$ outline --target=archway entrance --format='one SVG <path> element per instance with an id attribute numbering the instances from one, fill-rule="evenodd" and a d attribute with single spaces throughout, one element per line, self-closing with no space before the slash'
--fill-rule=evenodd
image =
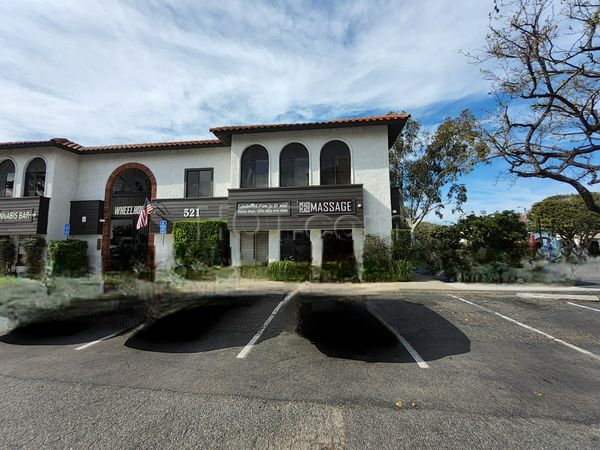
<path id="1" fill-rule="evenodd" d="M 130 271 L 145 265 L 152 269 L 154 265 L 154 238 L 150 225 L 139 230 L 135 228 L 140 211 L 146 200 L 151 201 L 156 195 L 156 181 L 154 176 L 148 168 L 140 164 L 130 163 L 117 168 L 110 176 L 105 189 L 105 199 L 104 212 L 105 222 L 103 227 L 102 256 L 104 270 Z"/>

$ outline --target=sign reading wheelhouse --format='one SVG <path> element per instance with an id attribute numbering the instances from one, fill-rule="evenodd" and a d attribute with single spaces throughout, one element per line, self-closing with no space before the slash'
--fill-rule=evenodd
<path id="1" fill-rule="evenodd" d="M 341 200 L 298 200 L 298 214 L 301 215 L 324 214 L 355 214 L 355 203 L 354 199 L 345 199 Z"/>
<path id="2" fill-rule="evenodd" d="M 127 205 L 123 206 L 115 206 L 113 210 L 113 216 L 139 215 L 143 206 L 143 205 Z"/>

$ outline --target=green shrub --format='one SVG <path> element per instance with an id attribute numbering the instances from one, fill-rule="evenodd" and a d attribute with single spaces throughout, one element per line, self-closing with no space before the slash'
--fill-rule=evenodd
<path id="1" fill-rule="evenodd" d="M 368 235 L 365 238 L 363 253 L 363 279 L 368 282 L 385 281 L 390 281 L 393 277 L 392 258 L 390 248 L 384 240 L 376 236 Z"/>
<path id="2" fill-rule="evenodd" d="M 410 229 L 396 229 L 392 230 L 391 239 L 391 251 L 392 257 L 395 261 L 408 259 L 410 257 L 412 244 L 411 235 Z"/>
<path id="3" fill-rule="evenodd" d="M 12 240 L 8 239 L 0 239 L 0 276 L 3 276 L 11 272 L 15 260 L 16 252 L 15 246 Z"/>
<path id="4" fill-rule="evenodd" d="M 206 220 L 204 221 L 182 221 L 173 223 L 173 250 L 178 269 L 185 276 L 200 272 L 206 272 L 207 267 L 229 265 L 229 234 L 226 221 L 218 220 Z"/>
<path id="5" fill-rule="evenodd" d="M 350 260 L 323 262 L 319 272 L 319 280 L 323 282 L 353 281 L 357 280 L 356 265 L 354 259 Z"/>
<path id="6" fill-rule="evenodd" d="M 49 242 L 48 247 L 48 257 L 49 271 L 51 275 L 81 276 L 87 272 L 87 242 L 80 240 L 54 240 Z"/>
<path id="7" fill-rule="evenodd" d="M 411 281 L 413 278 L 413 266 L 411 262 L 407 260 L 398 260 L 393 263 L 393 268 L 395 277 L 395 281 Z"/>
<path id="8" fill-rule="evenodd" d="M 23 241 L 22 245 L 24 252 L 24 258 L 23 258 L 26 269 L 26 274 L 32 278 L 40 278 L 42 274 L 45 263 L 44 262 L 44 253 L 46 245 L 46 241 L 40 237 L 32 237 Z"/>
<path id="9" fill-rule="evenodd" d="M 276 281 L 305 281 L 310 279 L 311 271 L 311 267 L 310 263 L 304 262 L 286 261 L 278 261 L 270 262 L 267 267 L 267 276 L 269 280 Z"/>

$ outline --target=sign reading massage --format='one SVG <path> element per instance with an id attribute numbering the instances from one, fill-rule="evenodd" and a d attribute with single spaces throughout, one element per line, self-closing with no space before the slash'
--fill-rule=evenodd
<path id="1" fill-rule="evenodd" d="M 237 215 L 266 216 L 279 216 L 290 215 L 290 201 L 281 201 L 279 202 L 257 202 L 237 203 L 237 210 L 236 208 Z"/>
<path id="2" fill-rule="evenodd" d="M 25 210 L 0 210 L 0 222 L 13 222 L 11 223 L 20 222 L 32 222 L 34 217 L 34 209 L 27 209 Z"/>
<path id="3" fill-rule="evenodd" d="M 298 214 L 301 215 L 328 214 L 355 214 L 355 203 L 354 199 L 344 199 L 342 200 L 304 200 L 298 201 Z"/>

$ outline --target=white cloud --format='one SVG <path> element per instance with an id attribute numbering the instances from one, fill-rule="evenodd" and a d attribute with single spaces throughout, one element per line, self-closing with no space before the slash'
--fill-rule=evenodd
<path id="1" fill-rule="evenodd" d="M 409 110 L 487 92 L 478 69 L 457 52 L 481 46 L 491 4 L 477 0 L 449 3 L 444 1 L 414 2 L 405 1 L 297 2 L 276 5 L 271 2 L 224 1 L 122 2 L 113 0 L 91 1 L 66 0 L 53 2 L 7 0 L 0 3 L 0 141 L 65 136 L 86 145 L 109 143 L 211 137 L 207 128 L 224 124 L 323 119 L 368 111 Z"/>

